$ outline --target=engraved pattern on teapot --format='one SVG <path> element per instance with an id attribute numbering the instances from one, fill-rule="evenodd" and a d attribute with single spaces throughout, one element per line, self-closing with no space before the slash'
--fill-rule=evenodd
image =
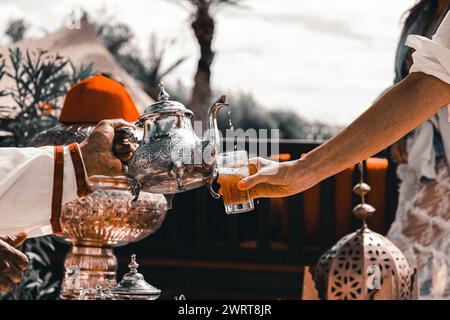
<path id="1" fill-rule="evenodd" d="M 193 112 L 178 102 L 169 100 L 169 96 L 162 85 L 160 85 L 159 101 L 147 107 L 144 113 L 137 122 L 137 126 L 143 128 L 144 133 L 142 140 L 137 140 L 132 134 L 128 134 L 130 141 L 140 144 L 124 168 L 125 173 L 129 179 L 132 193 L 137 200 L 141 189 L 149 192 L 170 195 L 208 185 L 211 193 L 216 199 L 220 196 L 212 190 L 212 183 L 217 175 L 216 163 L 215 159 L 219 148 L 219 135 L 216 118 L 218 112 L 223 106 L 227 106 L 225 96 L 221 96 L 208 111 L 208 129 L 205 141 L 198 138 L 194 132 L 192 125 Z M 203 159 L 205 152 L 207 160 Z"/>

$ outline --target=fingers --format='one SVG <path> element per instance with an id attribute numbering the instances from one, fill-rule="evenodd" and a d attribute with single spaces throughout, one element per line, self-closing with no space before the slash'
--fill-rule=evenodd
<path id="1" fill-rule="evenodd" d="M 114 143 L 113 148 L 113 154 L 123 162 L 125 162 L 129 161 L 137 147 L 137 145 L 133 143 L 128 142 L 125 142 L 121 143 Z"/>
<path id="2" fill-rule="evenodd" d="M 21 252 L 17 250 L 14 251 L 16 251 L 13 260 L 13 262 L 16 267 L 23 271 L 27 269 L 29 265 L 29 260 L 27 256 Z"/>
<path id="3" fill-rule="evenodd" d="M 122 127 L 124 126 L 115 129 L 115 131 L 114 142 L 119 143 L 125 140 L 130 139 L 128 138 L 134 135 L 134 131 L 128 127 Z"/>
<path id="4" fill-rule="evenodd" d="M 239 181 L 237 185 L 239 190 L 243 191 L 248 190 L 252 188 L 261 183 L 267 182 L 269 178 L 270 177 L 266 175 L 262 175 L 259 173 L 252 175 L 245 178 L 240 181 Z"/>
<path id="5" fill-rule="evenodd" d="M 25 270 L 28 267 L 29 263 L 28 257 L 24 254 L 18 250 L 9 245 L 3 241 L 0 241 L 0 260 L 6 261 L 10 265 L 14 265 L 21 270 Z"/>
<path id="6" fill-rule="evenodd" d="M 237 184 L 238 188 L 242 191 L 248 190 L 261 183 L 268 182 L 274 174 L 276 174 L 278 170 L 278 162 L 273 161 L 258 157 L 249 159 L 249 166 L 250 176 L 243 179 Z"/>
<path id="7" fill-rule="evenodd" d="M 99 125 L 108 125 L 113 127 L 114 129 L 119 127 L 124 126 L 132 128 L 136 128 L 136 126 L 132 123 L 126 121 L 122 119 L 112 119 L 110 120 L 104 120 L 99 123 Z"/>
<path id="8" fill-rule="evenodd" d="M 20 282 L 23 276 L 23 271 L 28 267 L 29 263 L 27 256 L 18 250 L 15 249 L 10 245 L 4 241 L 0 241 L 0 291 L 8 291 L 12 289 L 15 284 Z M 20 233 L 14 237 L 10 237 L 9 242 L 13 245 L 20 245 L 20 243 L 24 241 L 24 236 L 26 239 L 26 233 Z"/>
<path id="9" fill-rule="evenodd" d="M 123 162 L 129 161 L 132 156 L 133 152 L 138 148 L 137 144 L 130 142 L 129 139 L 134 134 L 129 128 L 131 124 L 128 123 L 128 125 L 124 127 L 124 121 L 120 119 L 114 124 L 114 127 L 118 123 L 122 124 L 122 125 L 115 127 L 115 133 L 113 145 L 113 152 L 115 156 Z M 135 129 L 134 125 L 131 126 Z"/>
<path id="10" fill-rule="evenodd" d="M 253 175 L 257 173 L 258 171 L 257 165 L 255 164 L 250 163 L 248 167 L 249 167 L 249 171 L 250 175 Z"/>
<path id="11" fill-rule="evenodd" d="M 7 292 L 13 289 L 15 284 L 16 284 L 20 283 L 23 277 L 23 271 L 20 270 L 13 266 L 9 266 L 5 269 L 0 269 L 0 292 Z"/>
<path id="12" fill-rule="evenodd" d="M 25 270 L 27 269 L 29 265 L 29 261 L 27 256 L 18 250 L 14 249 L 10 250 L 9 251 L 9 261 L 20 270 Z"/>
<path id="13" fill-rule="evenodd" d="M 121 143 L 114 143 L 113 147 L 114 153 L 121 154 L 126 153 L 130 153 L 134 152 L 137 148 L 137 145 L 133 143 L 125 141 Z"/>
<path id="14" fill-rule="evenodd" d="M 270 198 L 283 197 L 287 195 L 280 189 L 280 186 L 273 185 L 269 183 L 261 183 L 252 188 L 252 189 L 248 190 L 251 198 L 253 199 L 264 198 Z"/>
<path id="15" fill-rule="evenodd" d="M 124 163 L 128 162 L 131 158 L 132 157 L 132 153 L 125 153 L 123 154 L 115 154 L 115 155 L 120 161 Z"/>
<path id="16" fill-rule="evenodd" d="M 262 183 L 249 190 L 250 196 L 253 199 L 264 198 L 268 198 L 273 196 L 274 195 L 267 191 L 269 185 L 265 183 Z"/>
<path id="17" fill-rule="evenodd" d="M 0 239 L 4 241 L 8 244 L 14 248 L 16 248 L 22 244 L 27 238 L 27 233 L 23 231 L 13 236 L 0 237 Z"/>
<path id="18" fill-rule="evenodd" d="M 7 278 L 3 278 L 5 279 L 0 279 L 0 292 L 7 292 L 11 291 L 14 287 L 14 283 Z"/>
<path id="19" fill-rule="evenodd" d="M 9 267 L 5 269 L 0 272 L 1 276 L 2 279 L 6 279 L 5 278 L 10 282 L 14 284 L 20 283 L 23 277 L 24 272 L 13 265 L 10 265 Z"/>

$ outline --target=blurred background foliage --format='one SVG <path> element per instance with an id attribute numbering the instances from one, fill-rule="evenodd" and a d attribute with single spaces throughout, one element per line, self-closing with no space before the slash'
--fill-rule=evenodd
<path id="1" fill-rule="evenodd" d="M 158 85 L 169 74 L 184 62 L 189 56 L 180 54 L 179 58 L 172 61 L 166 61 L 164 54 L 178 42 L 177 36 L 171 39 L 161 39 L 155 33 L 149 36 L 148 53 L 144 54 L 133 45 L 134 34 L 130 27 L 123 23 L 117 21 L 115 17 L 102 11 L 103 20 L 96 22 L 97 33 L 109 50 L 124 69 L 140 82 L 145 91 L 155 100 L 157 100 L 159 91 Z M 318 122 L 311 122 L 299 116 L 296 112 L 284 110 L 281 105 L 279 111 L 269 111 L 249 93 L 241 92 L 226 92 L 228 100 L 232 107 L 231 117 L 234 128 L 250 129 L 280 129 L 280 138 L 287 139 L 302 139 L 318 141 L 327 140 L 338 132 L 341 128 Z M 194 84 L 191 89 L 180 81 L 165 83 L 172 99 L 177 100 L 192 108 L 198 118 L 206 117 L 207 109 L 224 91 L 219 88 L 211 89 L 209 81 L 204 81 L 200 84 L 194 80 Z M 196 1 L 185 0 L 176 2 L 192 12 L 192 29 L 198 28 L 197 24 L 207 24 L 211 22 L 208 18 L 197 16 L 207 14 L 214 21 L 214 15 L 223 5 L 240 5 L 246 1 Z M 221 112 L 218 119 L 219 127 L 224 134 L 229 127 L 228 113 Z M 192 107 L 196 100 L 201 100 L 194 97 L 199 94 L 195 91 L 204 92 L 211 92 L 206 95 L 208 104 L 197 108 Z M 206 45 L 201 42 L 206 41 L 199 35 L 198 39 L 201 55 L 210 49 L 201 49 Z M 204 26 L 201 30 L 208 30 L 211 42 L 214 35 L 214 28 Z M 211 71 L 197 71 L 193 78 L 200 77 L 199 72 L 210 73 Z M 199 68 L 203 68 L 202 57 L 200 57 Z M 211 65 L 213 57 L 209 57 L 207 62 Z M 204 4 L 207 8 L 206 14 L 203 8 Z M 209 88 L 200 88 L 205 85 Z"/>

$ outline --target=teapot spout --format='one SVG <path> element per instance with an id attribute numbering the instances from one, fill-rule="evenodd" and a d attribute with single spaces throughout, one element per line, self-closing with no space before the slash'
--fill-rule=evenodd
<path id="1" fill-rule="evenodd" d="M 226 96 L 222 95 L 214 104 L 214 105 L 209 108 L 208 115 L 208 128 L 206 140 L 206 144 L 211 150 L 211 155 L 214 159 L 219 150 L 220 145 L 219 137 L 220 137 L 218 129 L 217 120 L 217 114 L 222 107 L 229 106 L 226 102 Z"/>
<path id="2" fill-rule="evenodd" d="M 216 120 L 217 114 L 220 109 L 225 106 L 229 106 L 226 102 L 226 97 L 227 96 L 223 95 L 209 108 L 208 112 L 209 126 L 210 130 L 211 129 L 211 125 L 215 125 L 212 123 L 211 124 L 211 120 Z"/>

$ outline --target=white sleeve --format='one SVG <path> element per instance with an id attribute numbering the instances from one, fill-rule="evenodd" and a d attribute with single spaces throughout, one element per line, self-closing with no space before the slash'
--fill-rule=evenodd
<path id="1" fill-rule="evenodd" d="M 21 231 L 26 231 L 30 237 L 35 237 L 52 234 L 51 219 L 51 214 L 54 166 L 54 147 L 44 147 L 40 148 L 0 148 L 0 234 L 5 235 L 14 234 Z M 73 163 L 67 147 L 64 147 L 63 203 L 73 200 L 77 197 L 77 183 Z"/>
<path id="2" fill-rule="evenodd" d="M 420 72 L 434 76 L 445 82 L 450 83 L 450 11 L 440 25 L 434 36 L 430 39 L 422 36 L 414 35 L 409 36 L 406 41 L 406 45 L 413 48 L 415 51 L 412 56 L 414 62 L 410 70 L 410 73 L 415 72 Z"/>

